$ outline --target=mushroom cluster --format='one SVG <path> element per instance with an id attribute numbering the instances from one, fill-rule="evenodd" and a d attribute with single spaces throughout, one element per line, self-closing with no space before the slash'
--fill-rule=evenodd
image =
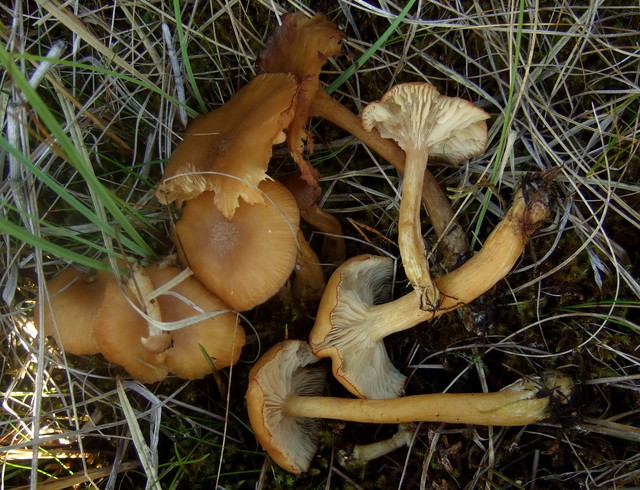
<path id="1" fill-rule="evenodd" d="M 249 310 L 274 297 L 294 272 L 293 291 L 299 299 L 320 303 L 308 343 L 299 340 L 282 342 L 267 352 L 251 370 L 246 398 L 250 421 L 259 441 L 278 465 L 296 474 L 307 470 L 318 446 L 312 427 L 318 417 L 374 423 L 425 421 L 490 425 L 525 425 L 547 417 L 555 401 L 567 402 L 572 382 L 560 373 L 513 383 L 494 393 L 403 395 L 406 378 L 391 362 L 382 339 L 465 306 L 489 290 L 512 270 L 533 231 L 550 215 L 552 190 L 547 176 L 528 180 L 515 196 L 512 205 L 475 255 L 462 265 L 433 280 L 421 228 L 421 207 L 425 205 L 434 229 L 454 264 L 468 249 L 462 228 L 456 224 L 449 201 L 426 166 L 432 157 L 456 164 L 485 152 L 488 114 L 467 100 L 442 96 L 433 85 L 423 82 L 398 84 L 357 116 L 323 90 L 318 74 L 329 57 L 340 54 L 344 34 L 321 14 L 308 18 L 302 14 L 286 14 L 258 59 L 261 72 L 219 108 L 194 120 L 173 152 L 155 194 L 160 204 L 173 204 L 180 215 L 170 232 L 181 268 L 163 263 L 133 270 L 124 280 L 106 271 L 90 275 L 68 270 L 48 282 L 51 300 L 44 306 L 42 332 L 53 335 L 64 350 L 74 354 L 99 353 L 143 382 L 158 382 L 170 373 L 193 380 L 238 361 L 246 336 L 236 313 Z M 318 205 L 319 175 L 303 154 L 313 151 L 313 137 L 306 127 L 311 116 L 319 116 L 342 127 L 391 163 L 403 175 L 398 241 L 405 274 L 414 291 L 396 299 L 388 298 L 394 262 L 385 256 L 361 255 L 347 259 L 341 223 Z M 274 145 L 285 143 L 300 172 L 289 176 L 270 176 L 269 167 Z M 324 398 L 325 370 L 309 366 L 326 357 L 331 359 L 333 375 L 356 399 Z M 300 220 L 321 231 L 324 238 L 320 259 L 301 231 Z M 326 282 L 322 262 L 338 267 Z M 88 295 L 89 308 L 78 307 L 78 295 Z"/>
<path id="2" fill-rule="evenodd" d="M 151 383 L 162 381 L 170 372 L 184 379 L 197 379 L 238 362 L 245 340 L 245 334 L 237 314 L 221 299 L 209 291 L 186 271 L 163 262 L 146 268 L 137 267 L 123 280 L 111 272 L 101 271 L 91 274 L 68 268 L 47 282 L 50 299 L 42 308 L 43 323 L 35 325 L 45 334 L 52 336 L 63 350 L 76 355 L 101 353 L 108 361 L 123 367 L 134 378 L 142 382 Z M 40 318 L 37 311 L 34 318 Z"/>
<path id="3" fill-rule="evenodd" d="M 379 153 L 404 174 L 398 233 L 401 259 L 408 279 L 415 291 L 390 302 L 388 297 L 393 269 L 392 259 L 367 254 L 348 259 L 335 270 L 324 289 L 308 342 L 291 340 L 280 343 L 264 354 L 251 371 L 246 398 L 250 421 L 259 442 L 277 464 L 291 473 L 307 471 L 317 448 L 316 419 L 325 418 L 374 423 L 401 423 L 421 421 L 510 426 L 534 423 L 549 416 L 553 408 L 569 400 L 573 384 L 569 378 L 559 373 L 517 381 L 495 393 L 431 394 L 402 397 L 406 377 L 394 367 L 384 347 L 384 337 L 468 305 L 505 277 L 516 263 L 533 231 L 549 216 L 553 193 L 549 176 L 544 175 L 525 182 L 501 222 L 486 239 L 481 250 L 462 265 L 435 279 L 431 278 L 420 223 L 421 201 L 425 204 L 435 230 L 453 257 L 468 252 L 463 230 L 454 223 L 450 203 L 425 165 L 430 157 L 456 164 L 485 152 L 488 114 L 468 101 L 443 96 L 429 83 L 404 83 L 391 88 L 379 101 L 371 103 L 357 117 L 315 83 L 321 61 L 317 69 L 306 72 L 314 83 L 304 90 L 302 108 L 298 108 L 287 138 L 290 150 L 302 171 L 301 177 L 312 189 L 290 184 L 302 213 L 314 208 L 313 189 L 317 174 L 301 156 L 302 139 L 312 151 L 312 137 L 300 129 L 309 116 L 320 116 L 338 125 Z M 305 78 L 300 76 L 301 58 L 324 36 L 314 29 L 319 22 L 289 17 L 271 38 L 259 64 L 268 72 L 291 69 L 302 88 Z M 321 396 L 325 389 L 324 369 L 310 366 L 324 357 L 330 358 L 335 379 L 357 398 L 343 399 Z M 278 52 L 278 63 L 263 61 Z M 281 61 L 289 56 L 297 61 L 291 65 Z M 323 21 L 322 33 L 332 32 Z"/>

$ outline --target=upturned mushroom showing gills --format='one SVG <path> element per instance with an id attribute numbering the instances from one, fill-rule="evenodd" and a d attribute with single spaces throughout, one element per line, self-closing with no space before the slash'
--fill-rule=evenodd
<path id="1" fill-rule="evenodd" d="M 296 95 L 298 86 L 293 74 L 279 73 L 259 75 L 235 94 L 227 103 L 215 110 L 197 118 L 189 125 L 183 139 L 172 154 L 155 196 L 163 203 L 193 199 L 204 191 L 214 191 L 214 203 L 219 210 L 228 220 L 232 217 L 241 199 L 250 204 L 263 203 L 263 194 L 257 190 L 258 184 L 268 177 L 266 172 L 272 153 L 272 146 L 285 141 L 286 136 L 284 132 L 294 116 Z"/>
<path id="2" fill-rule="evenodd" d="M 322 67 L 329 57 L 341 54 L 341 42 L 345 36 L 334 23 L 328 21 L 324 15 L 317 14 L 310 18 L 301 13 L 291 13 L 282 16 L 280 25 L 268 40 L 265 49 L 259 56 L 258 63 L 263 71 L 269 73 L 289 72 L 294 74 L 300 86 L 295 116 L 287 130 L 287 140 L 290 153 L 302 172 L 302 178 L 315 187 L 318 182 L 318 174 L 302 156 L 305 139 L 310 149 L 313 145 L 312 136 L 305 130 L 311 105 L 315 94 L 320 88 L 319 74 Z"/>
<path id="3" fill-rule="evenodd" d="M 308 470 L 318 445 L 318 434 L 313 421 L 320 418 L 369 423 L 438 422 L 492 426 L 521 426 L 537 422 L 550 416 L 552 407 L 568 402 L 573 388 L 572 380 L 560 373 L 550 373 L 541 378 L 517 381 L 498 392 L 486 393 L 453 393 L 414 395 L 401 398 L 379 400 L 338 398 L 318 396 L 325 389 L 322 371 L 307 367 L 317 361 L 306 343 L 292 340 L 279 343 L 263 355 L 250 372 L 246 401 L 250 422 L 258 440 L 277 465 L 288 471 L 297 474 Z"/>
<path id="4" fill-rule="evenodd" d="M 335 271 L 329 280 L 319 307 L 315 324 L 310 334 L 310 344 L 315 354 L 321 357 L 331 357 L 333 374 L 350 392 L 359 397 L 372 398 L 390 398 L 401 394 L 405 379 L 390 362 L 383 343 L 384 336 L 416 326 L 470 302 L 491 288 L 510 271 L 523 251 L 528 237 L 550 213 L 552 190 L 543 178 L 524 184 L 526 192 L 518 191 L 511 207 L 502 220 L 487 238 L 481 250 L 459 268 L 434 281 L 442 296 L 440 307 L 435 310 L 422 310 L 419 298 L 412 292 L 390 302 L 375 304 L 383 293 L 392 275 L 393 262 L 390 258 L 368 255 L 357 256 L 347 261 Z"/>
<path id="5" fill-rule="evenodd" d="M 215 207 L 215 192 L 206 192 L 185 204 L 182 214 L 173 231 L 173 238 L 177 248 L 180 262 L 191 269 L 198 280 L 236 311 L 245 311 L 264 302 L 277 293 L 284 284 L 293 270 L 297 253 L 296 235 L 299 228 L 299 210 L 292 194 L 277 181 L 262 181 L 258 188 L 265 202 L 251 205 L 241 200 L 232 219 L 228 219 Z"/>
<path id="6" fill-rule="evenodd" d="M 406 154 L 400 210 L 398 242 L 405 272 L 417 295 L 422 309 L 436 309 L 439 305 L 441 295 L 431 280 L 420 223 L 420 205 L 423 178 L 428 158 L 437 156 L 455 164 L 484 152 L 487 139 L 487 129 L 485 120 L 490 116 L 467 100 L 441 96 L 435 87 L 426 83 L 407 83 L 394 86 L 377 102 L 373 102 L 366 106 L 361 115 L 363 127 L 367 130 L 377 128 L 381 137 L 394 139 Z"/>

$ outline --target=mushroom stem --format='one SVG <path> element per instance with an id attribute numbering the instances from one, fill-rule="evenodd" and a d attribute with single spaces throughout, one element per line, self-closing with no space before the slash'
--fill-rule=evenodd
<path id="1" fill-rule="evenodd" d="M 296 262 L 294 269 L 293 293 L 295 298 L 299 301 L 319 302 L 326 286 L 326 283 L 323 270 L 318 257 L 304 236 L 301 230 L 297 231 L 297 241 L 298 245 Z"/>
<path id="2" fill-rule="evenodd" d="M 541 385 L 534 382 L 528 382 L 518 389 L 509 387 L 501 391 L 489 393 L 444 393 L 426 394 L 387 399 L 357 399 L 310 396 L 288 395 L 283 404 L 283 416 L 288 417 L 320 418 L 369 423 L 437 422 L 493 426 L 520 426 L 534 423 L 547 417 L 551 394 L 539 398 L 540 391 L 547 388 L 555 388 L 567 382 L 560 376 L 555 376 Z"/>
<path id="3" fill-rule="evenodd" d="M 420 308 L 427 311 L 432 311 L 438 308 L 440 300 L 440 293 L 431 278 L 427 257 L 426 257 L 420 217 L 420 199 L 422 187 L 422 179 L 425 173 L 428 154 L 425 150 L 419 151 L 412 149 L 406 149 L 406 163 L 402 189 L 399 224 L 398 242 L 405 272 L 416 293 L 420 303 Z"/>
<path id="4" fill-rule="evenodd" d="M 403 423 L 398 425 L 398 431 L 390 438 L 367 444 L 353 445 L 349 451 L 343 451 L 340 455 L 344 462 L 355 461 L 370 461 L 382 457 L 399 448 L 410 445 L 413 437 L 414 431 L 408 423 Z"/>

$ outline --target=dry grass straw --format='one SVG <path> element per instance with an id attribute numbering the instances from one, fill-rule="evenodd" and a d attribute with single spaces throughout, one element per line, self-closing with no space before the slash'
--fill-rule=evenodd
<path id="1" fill-rule="evenodd" d="M 220 104 L 256 74 L 255 58 L 284 10 L 271 1 L 245 2 L 15 2 L 0 7 L 0 106 L 4 115 L 0 145 L 2 172 L 2 362 L 0 366 L 0 489 L 54 482 L 91 488 L 247 487 L 404 488 L 605 488 L 640 485 L 638 351 L 640 216 L 639 113 L 640 8 L 595 2 L 408 2 L 405 11 L 392 2 L 321 2 L 328 17 L 346 29 L 349 58 L 335 59 L 322 77 L 355 112 L 396 82 L 425 80 L 435 84 L 441 93 L 469 98 L 491 113 L 489 151 L 460 168 L 433 167 L 476 249 L 503 213 L 512 192 L 526 172 L 560 167 L 557 208 L 552 220 L 537 232 L 519 266 L 493 294 L 497 312 L 485 336 L 468 335 L 454 316 L 388 342 L 393 360 L 410 378 L 408 391 L 497 389 L 516 377 L 552 368 L 565 368 L 581 382 L 583 398 L 569 418 L 520 429 L 484 429 L 420 425 L 409 449 L 364 467 L 340 466 L 333 456 L 342 443 L 368 443 L 396 429 L 381 428 L 374 438 L 370 428 L 329 426 L 311 474 L 295 479 L 270 466 L 252 437 L 243 409 L 244 377 L 255 352 L 248 351 L 232 377 L 220 372 L 222 393 L 211 380 L 189 384 L 171 381 L 152 387 L 133 382 L 99 358 L 70 358 L 33 331 L 32 306 L 47 299 L 44 280 L 71 263 L 96 268 L 104 256 L 140 259 L 169 251 L 167 236 L 171 214 L 153 198 L 154 187 L 187 119 Z M 383 252 L 395 255 L 400 182 L 390 166 L 331 126 L 320 122 L 311 128 L 318 135 L 314 163 L 324 176 L 322 204 L 344 221 L 350 254 Z M 284 338 L 288 324 L 297 329 L 313 311 L 287 304 L 258 308 L 251 319 L 266 343 Z M 276 174 L 294 170 L 281 151 L 271 166 Z M 285 10 L 312 12 L 303 2 L 291 0 Z M 437 243 L 425 227 L 430 247 Z"/>

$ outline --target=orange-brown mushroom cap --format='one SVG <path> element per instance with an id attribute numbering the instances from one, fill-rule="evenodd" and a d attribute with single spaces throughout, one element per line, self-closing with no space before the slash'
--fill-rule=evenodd
<path id="1" fill-rule="evenodd" d="M 303 178 L 312 185 L 317 185 L 317 173 L 303 157 L 304 141 L 311 147 L 312 141 L 305 128 L 310 112 L 311 105 L 317 90 L 320 88 L 319 74 L 322 67 L 329 57 L 341 54 L 341 42 L 345 36 L 334 23 L 328 21 L 324 15 L 317 14 L 310 18 L 301 13 L 291 13 L 283 16 L 281 25 L 277 28 L 268 41 L 265 49 L 257 61 L 262 70 L 267 73 L 292 72 L 300 85 L 295 117 L 291 123 L 287 135 L 288 146 L 293 158 L 300 168 Z"/>
<path id="2" fill-rule="evenodd" d="M 284 130 L 290 123 L 294 115 L 296 93 L 298 86 L 294 76 L 288 73 L 260 74 L 235 94 L 226 104 L 211 112 L 196 118 L 188 127 L 183 139 L 174 150 L 156 193 L 158 200 L 162 203 L 169 203 L 178 200 L 189 200 L 208 190 L 215 191 L 215 205 L 226 218 L 231 218 L 241 199 L 252 204 L 263 202 L 262 194 L 255 187 L 267 177 L 266 171 L 272 152 L 272 146 L 285 140 Z"/>
<path id="3" fill-rule="evenodd" d="M 94 336 L 92 326 L 103 299 L 105 290 L 108 282 L 116 282 L 111 272 L 105 271 L 98 271 L 94 274 L 85 273 L 73 268 L 67 268 L 47 282 L 47 290 L 50 297 L 45 303 L 43 311 L 43 325 L 38 324 L 39 309 L 34 310 L 34 316 L 37 328 L 46 335 L 52 335 L 61 349 L 69 353 L 78 355 L 99 353 L 99 349 Z"/>
<path id="4" fill-rule="evenodd" d="M 199 281 L 192 277 L 188 277 L 171 288 L 170 292 L 158 296 L 163 322 L 178 322 L 201 315 L 214 314 L 214 315 L 184 327 L 171 331 L 172 346 L 165 351 L 167 366 L 172 373 L 184 379 L 199 379 L 212 372 L 212 368 L 221 369 L 238 362 L 245 340 L 245 334 L 236 314 L 220 299 L 204 287 Z M 181 269 L 164 265 L 154 265 L 148 269 L 155 287 L 159 288 L 173 279 L 180 273 Z"/>
<path id="5" fill-rule="evenodd" d="M 149 329 L 147 321 L 129 302 L 129 300 L 140 309 L 140 302 L 132 295 L 128 300 L 122 287 L 116 282 L 107 282 L 104 298 L 93 327 L 94 336 L 101 352 L 106 359 L 113 363 L 122 366 L 134 378 L 145 383 L 152 383 L 161 381 L 168 375 L 168 368 L 165 361 L 166 357 L 164 353 L 152 353 L 145 348 L 141 340 L 149 336 Z"/>
<path id="6" fill-rule="evenodd" d="M 260 190 L 265 196 L 264 203 L 251 205 L 242 201 L 231 220 L 227 219 L 215 208 L 215 193 L 207 192 L 185 204 L 181 218 L 176 224 L 173 234 L 181 263 L 191 268 L 195 277 L 236 311 L 244 311 L 262 303 L 278 292 L 293 270 L 297 252 L 296 234 L 299 227 L 299 212 L 294 198 L 282 185 L 274 181 L 263 181 L 260 185 Z"/>

